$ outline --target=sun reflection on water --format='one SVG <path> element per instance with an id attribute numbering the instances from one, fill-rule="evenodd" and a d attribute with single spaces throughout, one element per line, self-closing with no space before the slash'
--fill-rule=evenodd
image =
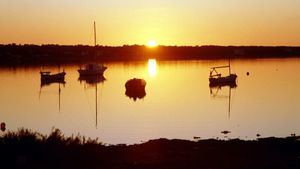
<path id="1" fill-rule="evenodd" d="M 148 73 L 150 77 L 155 77 L 157 73 L 157 68 L 156 59 L 149 59 L 148 62 Z"/>

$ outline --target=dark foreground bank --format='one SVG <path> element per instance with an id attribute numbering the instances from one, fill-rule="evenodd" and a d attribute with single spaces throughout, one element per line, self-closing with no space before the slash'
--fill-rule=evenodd
<path id="1" fill-rule="evenodd" d="M 91 168 L 124 169 L 161 169 L 168 168 L 181 169 L 216 168 L 214 169 L 233 168 L 249 169 L 270 168 L 274 169 L 281 168 L 289 168 L 300 169 L 300 144 L 299 137 L 279 138 L 266 138 L 255 141 L 229 140 L 231 141 L 213 140 L 201 140 L 196 142 L 181 140 L 173 140 L 161 139 L 149 141 L 143 144 L 126 146 L 127 145 L 115 145 L 107 146 L 100 143 L 96 140 L 86 139 L 83 137 L 78 136 L 67 138 L 63 136 L 59 130 L 55 130 L 48 136 L 22 129 L 17 132 L 11 132 L 1 136 L 0 141 L 0 168 Z"/>
<path id="2" fill-rule="evenodd" d="M 230 57 L 233 58 L 263 58 L 276 57 L 280 58 L 295 57 L 300 57 L 300 47 L 275 47 L 253 46 L 159 46 L 155 48 L 150 48 L 138 45 L 113 47 L 105 46 L 96 46 L 96 47 L 80 45 L 72 46 L 50 45 L 22 45 L 10 44 L 8 45 L 0 45 L 0 65 L 5 66 L 41 64 L 78 64 L 97 61 L 129 61 L 146 60 L 150 58 L 155 58 L 161 60 L 178 60 L 201 59 L 226 59 Z"/>

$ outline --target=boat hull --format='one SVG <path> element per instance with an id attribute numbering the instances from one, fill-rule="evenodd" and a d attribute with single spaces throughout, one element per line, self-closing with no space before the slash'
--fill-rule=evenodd
<path id="1" fill-rule="evenodd" d="M 125 85 L 126 89 L 132 89 L 141 88 L 145 88 L 146 84 L 146 81 L 142 79 L 138 79 L 134 78 L 135 79 L 128 80 Z"/>
<path id="2" fill-rule="evenodd" d="M 64 72 L 59 73 L 55 74 L 44 74 L 42 71 L 41 73 L 41 81 L 46 83 L 47 82 L 60 82 L 64 81 L 66 73 Z"/>
<path id="3" fill-rule="evenodd" d="M 237 75 L 235 74 L 230 74 L 229 76 L 223 77 L 216 77 L 218 78 L 210 77 L 209 79 L 210 84 L 209 82 L 209 84 L 211 87 L 216 86 L 236 86 L 236 81 Z"/>

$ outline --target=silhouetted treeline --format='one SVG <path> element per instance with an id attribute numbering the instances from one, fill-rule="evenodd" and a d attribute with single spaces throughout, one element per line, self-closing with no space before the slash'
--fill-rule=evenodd
<path id="1" fill-rule="evenodd" d="M 237 139 L 225 141 L 223 140 L 202 140 L 196 141 L 158 139 L 135 145 L 102 145 L 98 140 L 86 139 L 80 136 L 70 137 L 65 137 L 60 131 L 56 129 L 48 136 L 27 130 L 22 129 L 17 132 L 9 132 L 0 136 L 0 168 L 28 168 L 32 169 L 39 168 L 58 168 L 62 169 L 77 168 L 83 168 L 87 169 L 91 168 L 124 169 L 196 169 L 203 168 L 226 169 L 288 169 L 300 169 L 300 144 L 299 137 L 279 138 L 265 138 L 252 141 L 245 141 Z"/>
<path id="2" fill-rule="evenodd" d="M 72 46 L 50 45 L 22 45 L 11 44 L 7 45 L 0 45 L 0 57 L 2 65 L 13 64 L 11 65 L 26 64 L 51 64 L 84 63 L 92 61 L 126 61 L 145 60 L 149 58 L 155 58 L 161 60 L 171 60 L 182 59 L 186 60 L 191 59 L 225 59 L 229 57 L 236 58 L 255 58 L 278 57 L 296 57 L 300 56 L 300 47 L 271 47 L 249 46 L 197 46 L 193 47 L 185 46 L 161 46 L 154 48 L 149 48 L 145 46 L 134 45 L 130 46 L 111 47 L 105 46 L 98 46 L 96 47 L 80 45 Z"/>

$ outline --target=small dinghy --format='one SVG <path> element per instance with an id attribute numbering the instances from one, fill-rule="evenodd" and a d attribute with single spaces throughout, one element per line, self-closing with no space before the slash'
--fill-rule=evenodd
<path id="1" fill-rule="evenodd" d="M 40 74 L 41 76 L 41 80 L 42 84 L 54 83 L 58 82 L 56 83 L 64 82 L 65 77 L 66 73 L 64 71 L 59 73 L 54 74 L 50 74 L 52 73 L 48 71 L 45 72 L 41 71 Z"/>
<path id="2" fill-rule="evenodd" d="M 141 99 L 145 97 L 146 95 L 145 87 L 146 85 L 146 81 L 142 79 L 141 79 L 133 78 L 135 79 L 131 79 L 126 82 L 125 86 L 126 90 L 125 95 L 129 97 L 129 98 L 133 98 L 134 101 L 138 100 L 136 99 Z"/>

